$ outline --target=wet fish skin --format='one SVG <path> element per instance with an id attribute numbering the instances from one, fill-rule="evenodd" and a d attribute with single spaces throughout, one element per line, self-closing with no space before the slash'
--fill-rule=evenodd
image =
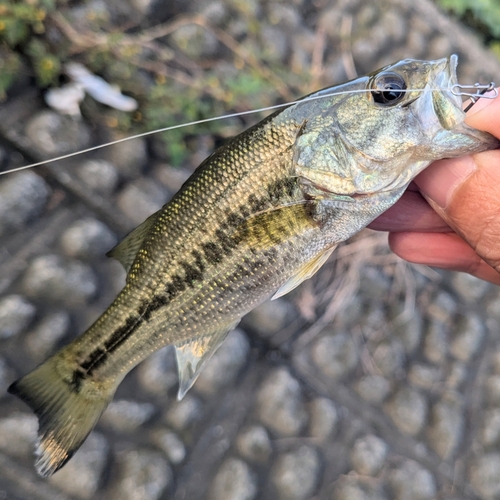
<path id="1" fill-rule="evenodd" d="M 109 253 L 121 261 L 128 272 L 126 285 L 104 314 L 82 335 L 28 375 L 13 383 L 8 390 L 28 403 L 40 418 L 36 468 L 45 477 L 62 467 L 82 443 L 103 412 L 125 374 L 154 351 L 170 343 L 175 346 L 179 369 L 180 397 L 191 387 L 201 368 L 242 316 L 270 296 L 285 294 L 319 269 L 338 243 L 352 236 L 397 201 L 412 178 L 433 160 L 496 148 L 499 142 L 491 136 L 465 126 L 460 99 L 446 90 L 411 91 L 388 104 L 376 103 L 373 92 L 350 92 L 376 87 L 381 77 L 398 74 L 408 89 L 447 87 L 456 82 L 454 58 L 425 62 L 406 60 L 345 84 L 312 94 L 314 96 L 342 90 L 350 93 L 303 101 L 277 112 L 225 144 L 205 160 L 176 196 Z"/>

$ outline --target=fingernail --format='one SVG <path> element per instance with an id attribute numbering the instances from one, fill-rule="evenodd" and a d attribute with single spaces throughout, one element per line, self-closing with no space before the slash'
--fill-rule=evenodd
<path id="1" fill-rule="evenodd" d="M 471 156 L 461 157 L 462 158 L 440 160 L 432 164 L 420 174 L 415 180 L 422 194 L 442 208 L 446 208 L 450 201 L 454 191 L 475 171 L 476 165 Z"/>

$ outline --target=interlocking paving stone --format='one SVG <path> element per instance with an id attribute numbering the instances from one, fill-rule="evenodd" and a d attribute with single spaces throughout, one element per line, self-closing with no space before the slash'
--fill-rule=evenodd
<path id="1" fill-rule="evenodd" d="M 213 138 L 198 139 L 198 149 L 182 171 L 172 170 L 158 151 L 156 138 L 122 144 L 83 158 L 0 179 L 0 350 L 0 401 L 0 497 L 18 500 L 109 498 L 114 499 L 339 499 L 500 499 L 500 294 L 495 287 L 463 274 L 422 272 L 420 268 L 405 266 L 406 291 L 402 291 L 394 262 L 362 268 L 360 290 L 327 325 L 320 325 L 314 338 L 302 336 L 325 305 L 311 311 L 306 298 L 336 271 L 330 266 L 312 282 L 288 296 L 257 308 L 229 337 L 184 400 L 176 402 L 177 379 L 172 349 L 165 349 L 149 358 L 127 377 L 102 422 L 67 467 L 48 481 L 35 476 L 31 452 L 37 421 L 18 400 L 3 393 L 7 385 L 90 324 L 107 305 L 125 281 L 118 263 L 108 261 L 103 254 L 150 212 L 172 196 L 195 165 L 212 150 Z M 272 62 L 283 62 L 290 70 L 290 80 L 310 70 L 314 51 L 323 43 L 323 85 L 369 71 L 403 57 L 436 58 L 458 51 L 460 80 L 469 83 L 499 78 L 500 63 L 482 48 L 473 35 L 442 14 L 429 1 L 387 0 L 372 3 L 358 0 L 238 2 L 192 0 L 191 7 Z M 0 166 L 19 166 L 18 150 L 30 161 L 77 148 L 96 140 L 88 121 L 72 122 L 44 109 L 37 89 L 27 88 L 22 96 L 0 105 Z M 206 31 L 189 28 L 166 41 L 168 50 L 185 49 L 196 62 L 208 57 L 216 59 L 221 76 L 238 74 L 232 59 Z M 154 21 L 159 8 L 149 1 L 132 8 L 129 2 L 110 1 L 98 7 L 109 11 L 111 24 L 122 15 Z M 68 7 L 68 18 L 86 24 L 89 7 L 76 4 Z M 186 8 L 174 1 L 179 14 Z M 16 300 L 15 315 L 8 304 Z M 312 315 L 301 319 L 298 310 Z"/>

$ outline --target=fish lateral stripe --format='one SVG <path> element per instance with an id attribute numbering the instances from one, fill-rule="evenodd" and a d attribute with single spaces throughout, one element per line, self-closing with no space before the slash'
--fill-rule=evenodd
<path id="1" fill-rule="evenodd" d="M 88 374 L 87 371 L 83 371 L 83 370 L 78 368 L 73 371 L 71 378 L 70 385 L 72 392 L 79 393 L 81 390 L 83 381 L 87 378 Z"/>
<path id="2" fill-rule="evenodd" d="M 258 212 L 268 208 L 268 203 L 270 200 L 266 197 L 260 197 L 260 198 L 253 194 L 251 194 L 248 198 L 248 204 L 250 207 L 252 213 Z"/>
<path id="3" fill-rule="evenodd" d="M 285 199 L 289 197 L 291 200 L 298 188 L 297 178 L 292 177 L 288 176 L 279 179 L 272 183 L 267 186 L 267 193 L 270 200 L 274 205 Z"/>
<path id="4" fill-rule="evenodd" d="M 80 366 L 84 365 L 87 367 L 83 372 L 83 378 L 88 378 L 100 367 L 106 362 L 108 356 L 121 346 L 140 326 L 144 320 L 142 316 L 131 316 L 126 319 L 125 325 L 115 330 L 108 340 L 105 341 L 104 348 L 99 347 L 93 350 L 88 356 L 88 357 Z M 76 375 L 78 370 L 74 371 Z"/>
<path id="5" fill-rule="evenodd" d="M 219 246 L 212 242 L 208 242 L 201 245 L 203 251 L 206 259 L 210 264 L 215 265 L 221 263 L 223 260 L 223 253 Z"/>
<path id="6" fill-rule="evenodd" d="M 195 259 L 195 263 L 200 273 L 202 273 L 205 271 L 206 267 L 201 254 L 196 250 L 192 250 L 191 254 L 194 258 Z"/>
<path id="7" fill-rule="evenodd" d="M 189 286 L 192 288 L 197 281 L 201 281 L 203 278 L 203 273 L 198 269 L 191 265 L 186 262 L 181 262 L 180 264 L 183 268 L 185 272 L 184 281 Z"/>
<path id="8" fill-rule="evenodd" d="M 143 316 L 145 321 L 149 321 L 150 317 L 153 312 L 166 306 L 171 302 L 170 298 L 164 295 L 155 295 L 149 303 L 146 311 Z"/>

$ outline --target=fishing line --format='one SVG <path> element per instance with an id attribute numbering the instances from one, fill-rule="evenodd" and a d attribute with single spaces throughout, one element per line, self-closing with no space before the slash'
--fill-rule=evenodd
<path id="1" fill-rule="evenodd" d="M 261 108 L 202 119 L 145 132 L 80 150 L 80 151 L 69 153 L 51 159 L 45 160 L 0 172 L 0 176 L 33 168 L 39 166 L 70 158 L 131 140 L 173 130 L 242 116 L 274 110 L 297 104 L 339 95 L 343 95 L 370 92 L 374 90 L 370 88 L 330 92 L 322 93 L 323 91 L 318 91 L 319 95 L 314 95 L 296 100 Z M 488 84 L 483 84 L 465 85 L 455 84 L 448 88 L 441 87 L 429 88 L 398 89 L 398 92 L 408 93 L 413 92 L 449 91 L 456 96 L 470 97 L 471 102 L 464 111 L 468 111 L 480 98 L 495 99 L 498 95 L 498 91 L 495 87 L 495 84 L 492 82 Z M 485 93 L 492 91 L 493 94 L 486 95 Z M 473 89 L 476 92 L 468 92 Z"/>

